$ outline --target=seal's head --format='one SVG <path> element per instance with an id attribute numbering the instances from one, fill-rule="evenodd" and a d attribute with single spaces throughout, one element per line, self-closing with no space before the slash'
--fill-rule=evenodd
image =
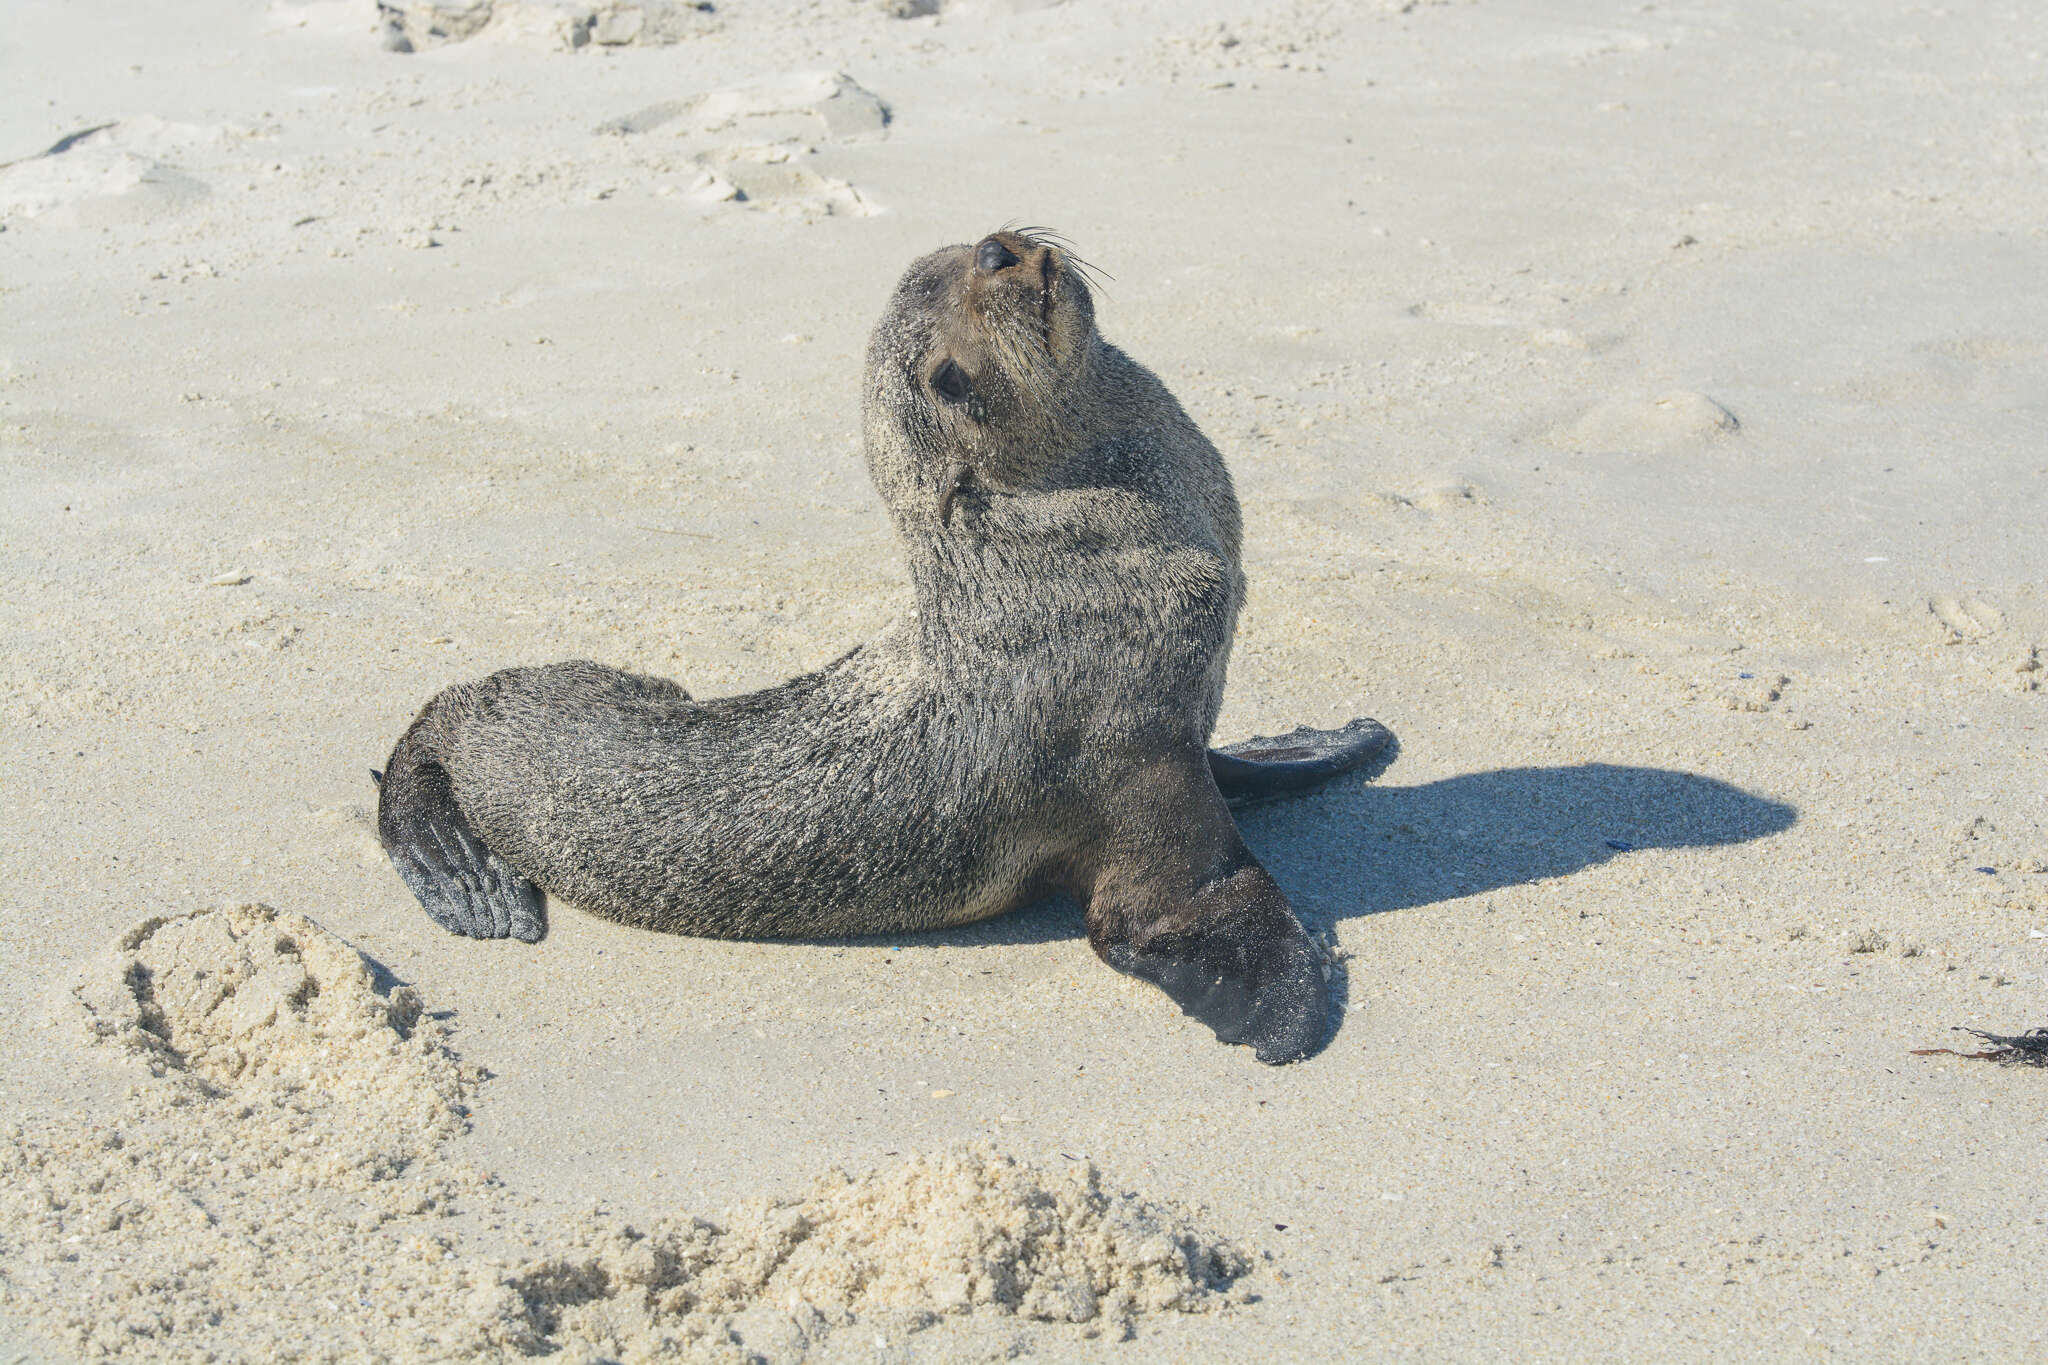
<path id="1" fill-rule="evenodd" d="M 900 523 L 935 516 L 944 525 L 954 493 L 971 481 L 996 491 L 1017 492 L 1054 483 L 1092 414 L 1075 397 L 1085 392 L 1100 343 L 1084 266 L 1055 235 L 1041 229 L 1004 229 L 973 243 L 940 248 L 910 265 L 870 340 L 863 400 L 870 471 Z"/>

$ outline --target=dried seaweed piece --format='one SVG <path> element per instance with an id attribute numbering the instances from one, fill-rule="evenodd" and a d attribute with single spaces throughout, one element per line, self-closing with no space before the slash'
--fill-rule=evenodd
<path id="1" fill-rule="evenodd" d="M 1914 1049 L 1911 1055 L 1954 1055 L 1974 1059 L 1990 1060 L 2009 1065 L 2048 1066 L 2048 1028 L 2038 1028 L 2021 1035 L 1999 1035 L 1974 1029 L 1957 1028 L 1995 1045 L 1991 1049 L 1974 1052 L 1963 1052 L 1947 1048 Z"/>

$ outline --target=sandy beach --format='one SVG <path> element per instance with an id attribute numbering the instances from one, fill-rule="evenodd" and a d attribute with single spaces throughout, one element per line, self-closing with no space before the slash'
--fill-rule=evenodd
<path id="1" fill-rule="evenodd" d="M 13 3 L 0 40 L 0 1021 L 0 1360 L 1788 1360 L 2042 1360 L 2048 1071 L 1956 1055 L 2048 1023 L 2048 16 L 2014 4 L 859 0 Z M 1336 958 L 1342 1024 L 1317 1057 L 1269 1069 L 1094 957 L 1072 904 L 900 940 L 734 944 L 640 932 L 557 905 L 541 944 L 460 940 L 429 922 L 377 847 L 370 771 L 436 690 L 506 666 L 582 658 L 678 679 L 700 698 L 759 688 L 838 657 L 901 613 L 908 577 L 861 460 L 858 383 L 868 331 L 910 260 L 1012 222 L 1056 226 L 1104 273 L 1100 329 L 1163 379 L 1231 462 L 1250 580 L 1217 741 L 1376 716 L 1402 744 L 1385 774 L 1242 813 L 1244 836 Z"/>

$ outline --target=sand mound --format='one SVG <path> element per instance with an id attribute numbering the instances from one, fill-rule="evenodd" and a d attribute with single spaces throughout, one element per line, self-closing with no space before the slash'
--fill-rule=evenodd
<path id="1" fill-rule="evenodd" d="M 729 148 L 697 158 L 701 173 L 688 192 L 703 203 L 736 202 L 783 215 L 811 219 L 827 216 L 870 217 L 882 210 L 849 181 L 817 173 L 801 163 L 802 150 L 772 145 Z"/>
<path id="2" fill-rule="evenodd" d="M 116 1043 L 145 1055 L 154 1075 L 181 1075 L 213 1083 L 207 1090 L 266 1082 L 293 1090 L 309 1083 L 330 1094 L 359 1083 L 373 1070 L 379 1083 L 369 1089 L 401 1101 L 400 1119 L 426 1120 L 430 1137 L 447 1133 L 460 1082 L 452 1057 L 442 1049 L 409 1047 L 421 1014 L 417 993 L 403 986 L 381 995 L 365 959 L 305 917 L 254 904 L 174 918 L 152 917 L 119 938 L 113 956 L 88 972 L 75 991 L 95 1040 Z"/>
<path id="3" fill-rule="evenodd" d="M 785 115 L 806 115 L 820 122 L 825 138 L 840 142 L 884 135 L 889 115 L 883 101 L 845 74 L 831 71 L 801 71 L 786 73 L 752 83 L 714 91 L 699 100 L 689 112 L 698 126 L 711 131 L 730 129 L 749 121 Z"/>
<path id="4" fill-rule="evenodd" d="M 445 1210 L 459 1192 L 484 1190 L 487 1178 L 444 1161 L 438 1146 L 464 1125 L 463 1099 L 475 1081 L 405 987 L 382 994 L 366 961 L 305 917 L 252 905 L 141 923 L 88 971 L 75 993 L 93 1041 L 125 1052 L 140 1074 L 120 1114 L 107 1124 L 63 1117 L 0 1140 L 0 1260 L 8 1264 L 0 1295 L 87 1357 L 135 1351 L 175 1359 L 286 1349 L 289 1342 L 324 1342 L 304 1358 L 340 1358 L 400 1320 L 415 1325 L 438 1316 L 446 1250 L 418 1237 L 419 1217 Z"/>
<path id="5" fill-rule="evenodd" d="M 221 127 L 172 123 L 150 116 L 81 130 L 62 139 L 38 155 L 0 167 L 0 217 L 36 218 L 46 216 L 63 225 L 101 226 L 145 222 L 183 211 L 211 194 L 207 183 L 167 163 L 184 152 L 223 141 L 228 133 Z"/>
<path id="6" fill-rule="evenodd" d="M 1052 1322 L 1113 1325 L 1120 1335 L 1140 1312 L 1206 1310 L 1229 1301 L 1224 1291 L 1249 1266 L 1233 1248 L 1206 1242 L 1175 1217 L 1126 1195 L 1108 1195 L 1091 1163 L 1052 1174 L 982 1148 L 909 1161 L 893 1171 L 854 1178 L 835 1171 L 800 1202 L 746 1204 L 716 1224 L 689 1218 L 666 1220 L 644 1233 L 629 1228 L 586 1237 L 572 1250 L 529 1263 L 501 1281 L 491 1337 L 495 1343 L 537 1353 L 575 1342 L 631 1359 L 737 1342 L 770 1358 L 807 1349 L 832 1329 L 863 1319 L 914 1331 L 944 1315 L 984 1311 Z"/>
<path id="7" fill-rule="evenodd" d="M 985 1150 L 912 1160 L 889 1173 L 827 1176 L 802 1201 L 746 1203 L 714 1222 L 678 1215 L 640 1231 L 591 1218 L 531 1241 L 564 1248 L 515 1266 L 466 1251 L 451 1216 L 470 1210 L 501 1226 L 521 1226 L 525 1199 L 446 1155 L 480 1075 L 460 1061 L 411 988 L 385 985 L 367 960 L 304 916 L 252 905 L 142 922 L 88 969 L 73 993 L 90 1039 L 132 1070 L 133 1086 L 112 1123 L 63 1115 L 0 1136 L 0 1301 L 84 1356 L 146 1355 L 152 1359 L 449 1360 L 563 1352 L 570 1358 L 796 1358 L 848 1323 L 901 1335 L 970 1313 L 1127 1332 L 1137 1314 L 1222 1306 L 1246 1259 L 1133 1196 L 1107 1193 L 1090 1164 L 1051 1174 Z"/>
<path id="8" fill-rule="evenodd" d="M 597 132 L 617 136 L 635 136 L 671 124 L 676 131 L 717 133 L 743 129 L 759 142 L 780 139 L 788 141 L 855 141 L 886 136 L 889 109 L 876 95 L 845 74 L 831 71 L 796 71 L 687 98 L 660 102 L 599 124 Z"/>

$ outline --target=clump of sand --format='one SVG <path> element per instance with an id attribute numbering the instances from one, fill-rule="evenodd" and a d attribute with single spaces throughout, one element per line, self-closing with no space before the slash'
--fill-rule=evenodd
<path id="1" fill-rule="evenodd" d="M 443 1360 L 561 1352 L 569 1358 L 796 1358 L 853 1321 L 911 1333 L 955 1315 L 984 1314 L 1128 1333 L 1138 1314 L 1224 1306 L 1249 1262 L 1168 1211 L 1105 1188 L 1089 1163 L 1051 1173 L 984 1149 L 916 1159 L 860 1178 L 833 1171 L 800 1201 L 746 1203 L 714 1221 L 676 1215 L 641 1231 L 590 1218 L 539 1240 L 561 1248 L 515 1265 L 466 1250 L 452 1216 L 467 1209 L 501 1225 L 518 1220 L 527 1201 L 446 1152 L 480 1080 L 410 988 L 391 983 L 349 946 L 301 915 L 248 905 L 143 921 L 86 971 L 73 994 L 88 1035 L 133 1074 L 126 1101 L 111 1121 L 56 1115 L 0 1135 L 0 1300 L 85 1357 Z"/>
<path id="2" fill-rule="evenodd" d="M 716 31 L 715 6 L 695 0 L 377 0 L 376 9 L 386 50 L 405 53 L 480 36 L 552 50 L 575 51 L 588 47 L 663 46 Z"/>
<path id="3" fill-rule="evenodd" d="M 221 126 L 174 123 L 146 115 L 81 129 L 60 139 L 38 155 L 0 165 L 0 219 L 49 217 L 53 224 L 77 227 L 105 227 L 146 222 L 184 211 L 210 195 L 209 185 L 175 165 L 189 153 L 240 136 Z"/>
<path id="4" fill-rule="evenodd" d="M 442 1143 L 465 1125 L 464 1101 L 476 1082 L 408 987 L 381 992 L 366 960 L 304 916 L 252 905 L 142 922 L 88 969 L 73 993 L 93 1041 L 118 1050 L 137 1074 L 119 1113 L 106 1120 L 64 1116 L 10 1131 L 0 1143 L 0 1259 L 8 1264 L 0 1295 L 86 1357 L 138 1352 L 181 1360 L 303 1347 L 307 1358 L 341 1358 L 380 1340 L 398 1323 L 431 1323 L 449 1279 L 433 1222 L 461 1196 L 488 1189 L 489 1177 L 443 1158 Z"/>
<path id="5" fill-rule="evenodd" d="M 1136 1314 L 1166 1311 L 1200 1312 L 1228 1303 L 1228 1287 L 1250 1267 L 1235 1248 L 1206 1241 L 1177 1217 L 1130 1195 L 1107 1193 L 1090 1162 L 1052 1173 L 982 1148 L 911 1159 L 894 1170 L 857 1177 L 833 1171 L 801 1201 L 747 1203 L 716 1223 L 686 1217 L 664 1220 L 644 1232 L 629 1228 L 588 1234 L 570 1249 L 529 1263 L 502 1279 L 487 1332 L 493 1343 L 537 1354 L 577 1341 L 629 1360 L 739 1340 L 754 1353 L 801 1352 L 833 1328 L 875 1317 L 913 1331 L 947 1314 L 987 1312 L 1129 1332 Z"/>
<path id="6" fill-rule="evenodd" d="M 361 955 L 302 915 L 253 904 L 171 918 L 153 916 L 118 938 L 112 954 L 87 970 L 74 992 L 93 1038 L 140 1054 L 154 1076 L 183 1081 L 172 1096 L 219 1095 L 234 1087 L 309 1096 L 308 1112 L 350 1090 L 381 1104 L 372 1127 L 399 1141 L 426 1142 L 452 1132 L 465 1086 L 463 1072 L 438 1031 L 417 1032 L 423 1009 L 415 991 L 401 985 L 381 994 L 370 965 Z"/>

